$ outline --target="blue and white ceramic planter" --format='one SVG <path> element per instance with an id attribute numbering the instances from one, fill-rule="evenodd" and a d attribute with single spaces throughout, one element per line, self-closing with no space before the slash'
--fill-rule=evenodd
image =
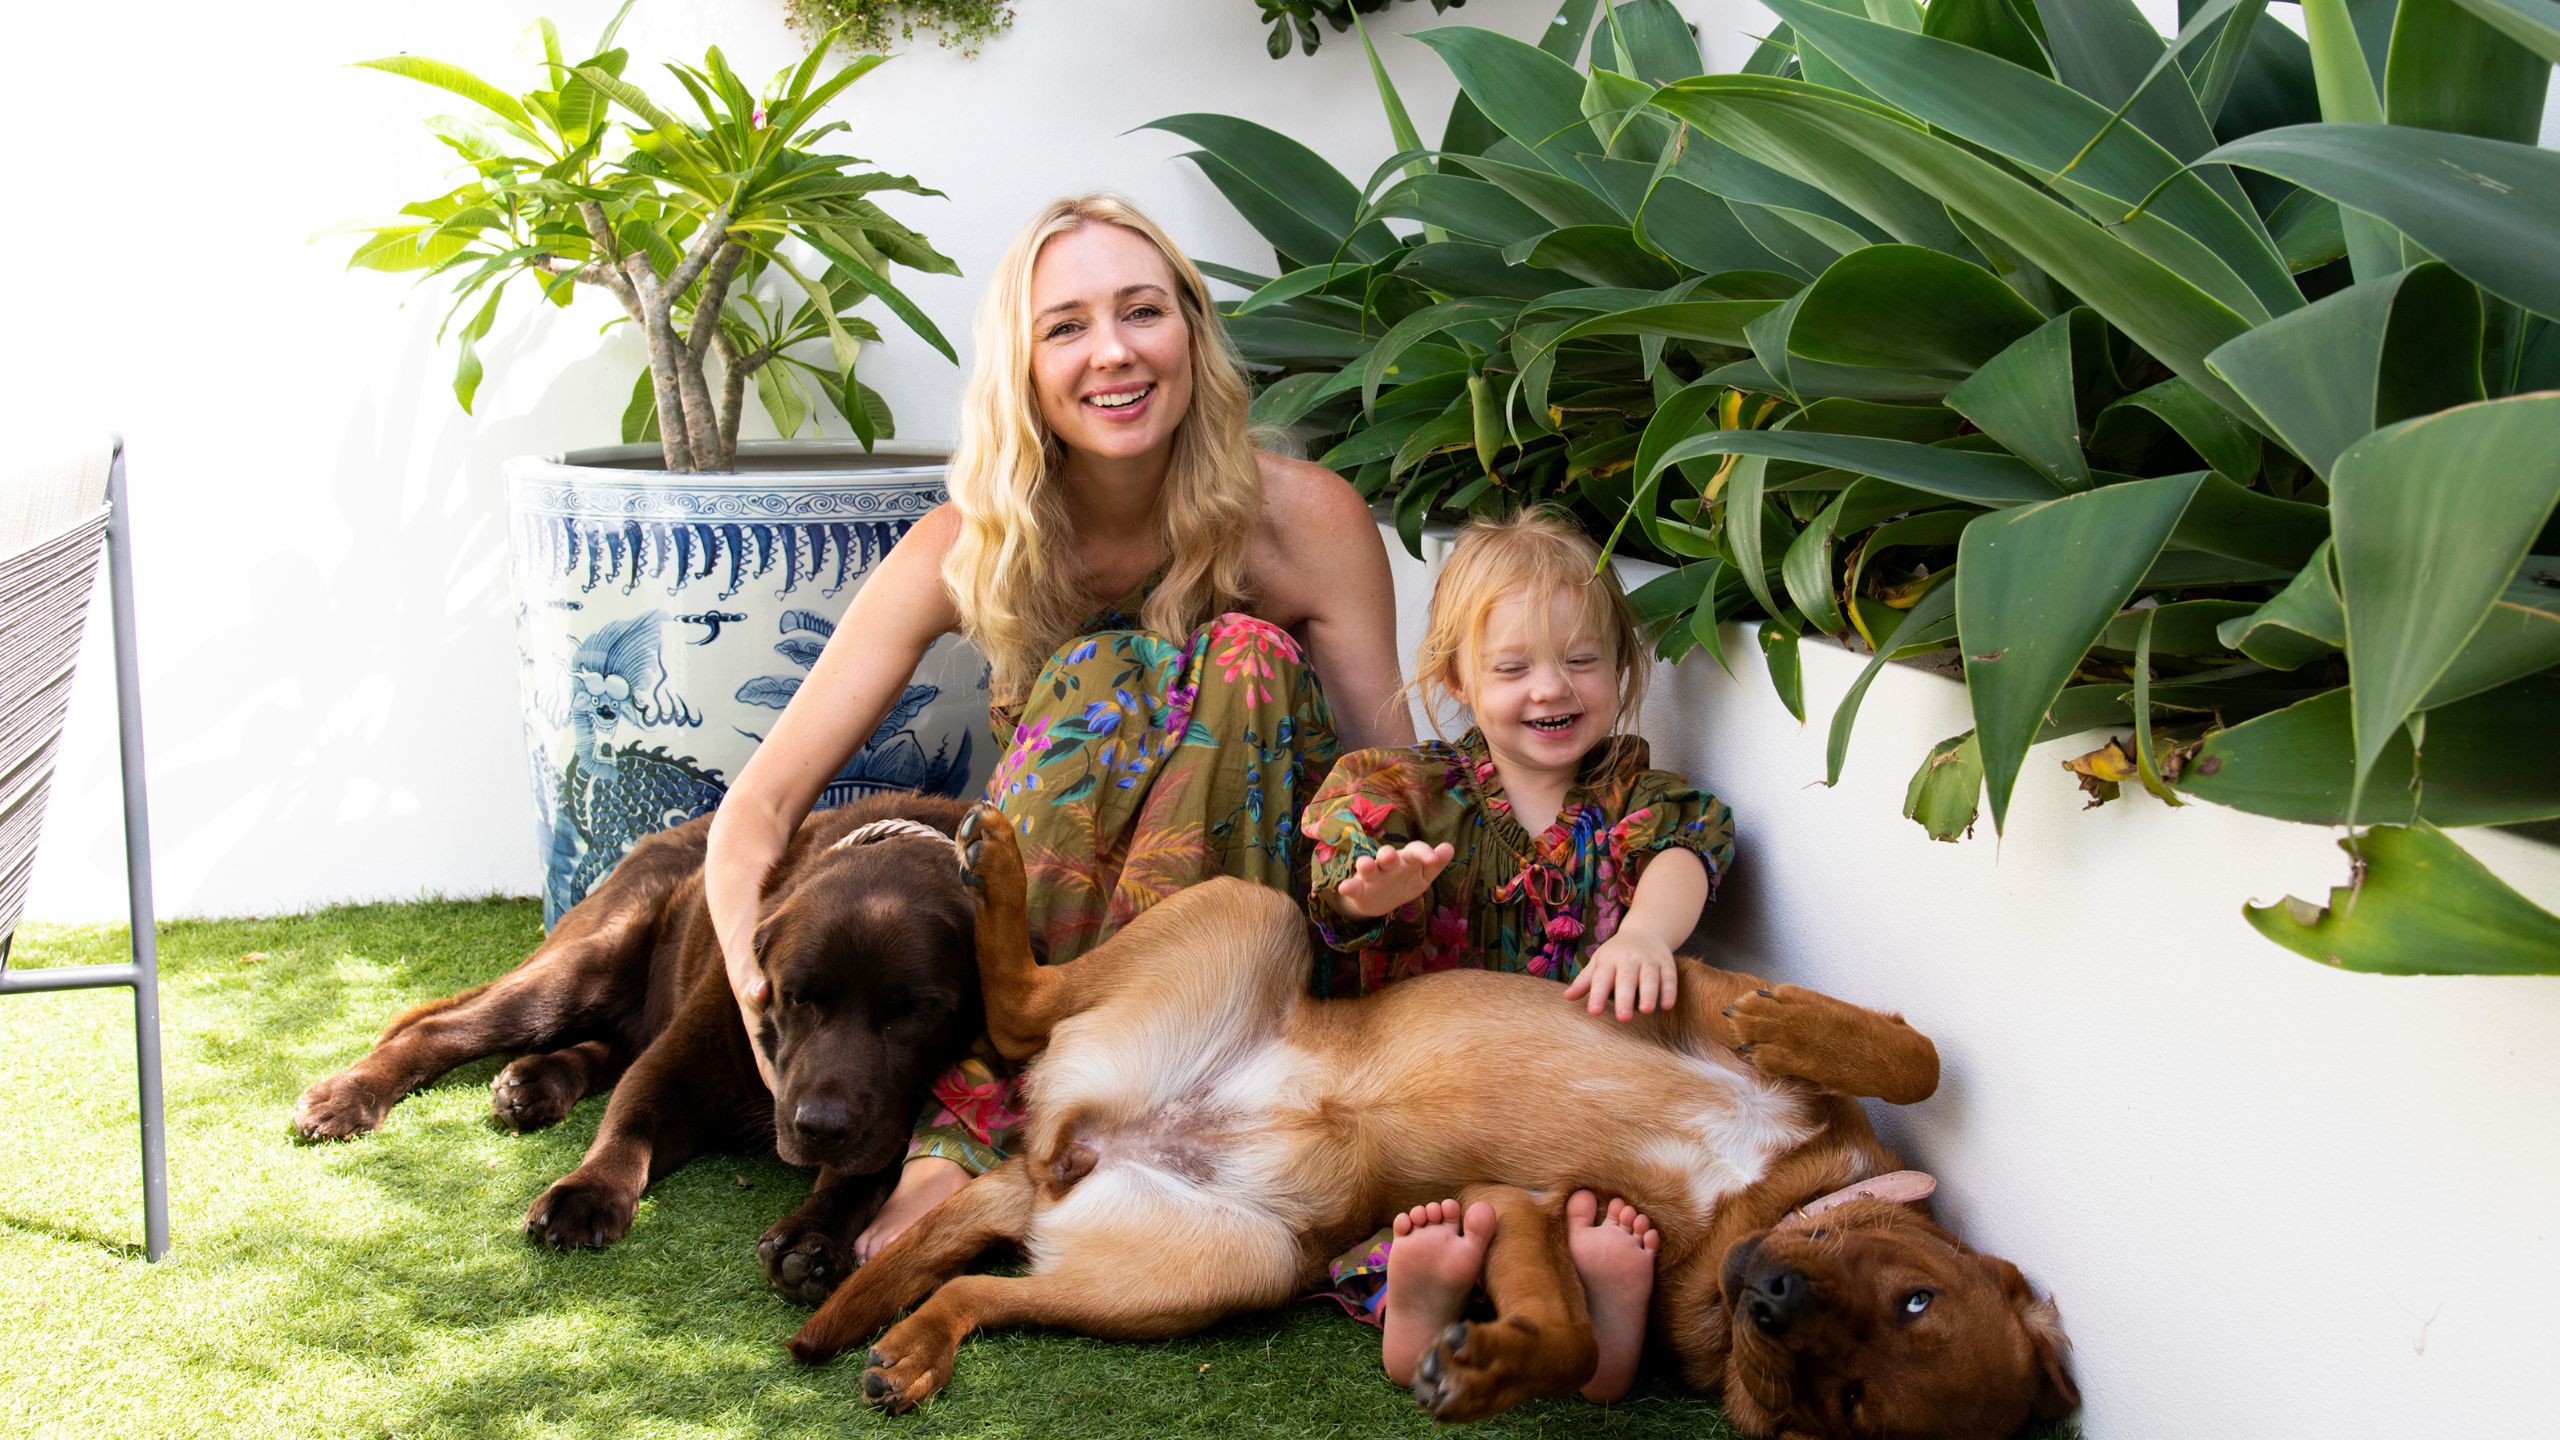
<path id="1" fill-rule="evenodd" d="M 640 837 L 713 809 L 809 670 L 862 580 L 919 516 L 944 499 L 942 451 L 918 446 L 744 442 L 735 474 L 667 476 L 655 445 L 610 447 L 514 460 L 507 467 L 522 709 L 546 871 L 546 925 L 587 895 Z M 975 794 L 989 772 L 987 666 L 974 650 L 950 636 L 931 648 L 896 707 L 820 798 L 821 808 L 890 789 Z"/>

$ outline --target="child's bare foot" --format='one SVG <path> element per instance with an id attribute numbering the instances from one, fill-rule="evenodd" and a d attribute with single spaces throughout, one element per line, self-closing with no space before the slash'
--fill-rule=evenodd
<path id="1" fill-rule="evenodd" d="M 1578 1190 L 1568 1198 L 1567 1233 L 1569 1255 L 1584 1286 L 1599 1356 L 1595 1372 L 1579 1393 L 1588 1400 L 1610 1404 L 1631 1390 L 1641 1352 L 1660 1236 L 1646 1217 L 1622 1199 L 1611 1198 L 1603 1214 L 1593 1191 Z"/>
<path id="2" fill-rule="evenodd" d="M 1418 1206 L 1393 1220 L 1394 1237 L 1387 1264 L 1382 1363 L 1395 1384 L 1410 1386 L 1421 1354 L 1444 1332 L 1463 1317 L 1465 1303 L 1481 1275 L 1486 1250 L 1497 1223 L 1493 1207 L 1480 1201 L 1462 1210 L 1458 1201 L 1448 1200 Z"/>

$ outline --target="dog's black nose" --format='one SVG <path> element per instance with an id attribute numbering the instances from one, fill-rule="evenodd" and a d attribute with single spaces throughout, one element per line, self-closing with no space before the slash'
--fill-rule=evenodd
<path id="1" fill-rule="evenodd" d="M 820 1099 L 809 1099 L 799 1103 L 793 1111 L 793 1125 L 810 1142 L 824 1144 L 843 1140 L 850 1131 L 850 1116 L 845 1106 L 838 1102 Z"/>
<path id="2" fill-rule="evenodd" d="M 1800 1272 L 1781 1266 L 1773 1266 L 1752 1274 L 1746 1283 L 1739 1308 L 1762 1333 L 1774 1337 L 1784 1335 L 1804 1308 L 1809 1297 L 1810 1284 Z"/>

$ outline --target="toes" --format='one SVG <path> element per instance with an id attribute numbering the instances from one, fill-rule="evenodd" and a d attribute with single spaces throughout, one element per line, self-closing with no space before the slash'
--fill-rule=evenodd
<path id="1" fill-rule="evenodd" d="M 1465 1214 L 1462 1227 L 1465 1233 L 1475 1236 L 1490 1237 L 1496 1227 L 1498 1214 L 1488 1202 L 1479 1201 L 1468 1207 Z M 1455 1210 L 1455 1202 L 1450 1202 L 1451 1208 Z"/>
<path id="2" fill-rule="evenodd" d="M 1569 1198 L 1566 1213 L 1568 1222 L 1576 1226 L 1588 1227 L 1595 1224 L 1598 1211 L 1598 1201 L 1594 1192 L 1587 1189 L 1575 1190 Z M 1617 1202 L 1612 1201 L 1612 1216 Z"/>

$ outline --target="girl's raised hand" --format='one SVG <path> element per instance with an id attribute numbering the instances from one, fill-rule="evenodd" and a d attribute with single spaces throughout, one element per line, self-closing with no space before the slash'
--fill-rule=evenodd
<path id="1" fill-rule="evenodd" d="M 1373 855 L 1358 858 L 1352 875 L 1344 879 L 1337 890 L 1338 905 L 1346 914 L 1361 918 L 1374 918 L 1386 914 L 1421 896 L 1454 858 L 1454 846 L 1446 842 L 1435 846 L 1417 840 L 1401 846 L 1383 848 Z"/>
<path id="2" fill-rule="evenodd" d="M 1598 949 L 1584 969 L 1567 985 L 1567 999 L 1589 996 L 1588 1011 L 1595 1016 L 1614 1003 L 1615 1018 L 1630 1022 L 1637 1014 L 1672 1009 L 1677 999 L 1677 961 L 1669 947 L 1645 932 L 1623 928 Z"/>

